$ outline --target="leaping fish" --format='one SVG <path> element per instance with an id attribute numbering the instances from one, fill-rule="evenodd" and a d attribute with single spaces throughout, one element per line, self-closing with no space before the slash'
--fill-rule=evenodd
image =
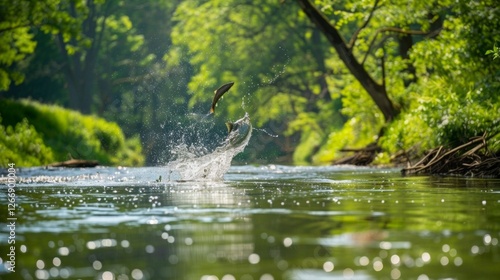
<path id="1" fill-rule="evenodd" d="M 217 89 L 214 92 L 214 96 L 211 107 L 209 113 L 210 114 L 214 113 L 216 104 L 223 94 L 229 90 L 234 84 L 234 82 L 230 82 L 221 86 Z"/>

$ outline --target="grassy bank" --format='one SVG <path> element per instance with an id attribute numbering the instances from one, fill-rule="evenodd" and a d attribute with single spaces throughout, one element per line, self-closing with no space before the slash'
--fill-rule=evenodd
<path id="1" fill-rule="evenodd" d="M 116 124 L 95 116 L 88 116 L 54 105 L 47 105 L 28 100 L 17 101 L 6 99 L 0 99 L 0 166 L 4 167 L 9 163 L 15 163 L 17 167 L 21 166 L 25 167 L 45 165 L 57 161 L 63 161 L 74 158 L 99 161 L 101 165 L 116 165 L 135 166 L 142 165 L 144 161 L 140 141 L 138 137 L 126 139 L 120 127 Z"/>

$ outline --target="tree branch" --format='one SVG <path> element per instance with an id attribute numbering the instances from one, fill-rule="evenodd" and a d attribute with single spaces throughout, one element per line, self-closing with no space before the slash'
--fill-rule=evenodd
<path id="1" fill-rule="evenodd" d="M 397 114 L 397 112 L 389 98 L 385 89 L 382 84 L 378 84 L 370 75 L 366 69 L 356 59 L 348 47 L 344 39 L 339 32 L 317 8 L 308 0 L 297 0 L 300 7 L 307 16 L 324 35 L 336 51 L 340 59 L 351 73 L 367 92 L 385 117 L 386 122 L 392 121 Z"/>
<path id="2" fill-rule="evenodd" d="M 30 27 L 33 25 L 30 23 L 25 24 L 12 26 L 11 26 L 0 29 L 0 34 L 8 31 L 14 30 L 20 28 Z"/>
<path id="3" fill-rule="evenodd" d="M 376 30 L 374 35 L 369 45 L 368 51 L 366 52 L 364 57 L 361 63 L 363 65 L 372 49 L 375 42 L 379 34 L 385 32 L 392 32 L 401 34 L 414 35 L 425 35 L 434 36 L 435 33 L 440 31 L 442 29 L 441 28 L 431 31 L 428 32 L 419 30 L 405 30 L 400 28 L 394 27 L 385 27 Z"/>
<path id="4" fill-rule="evenodd" d="M 379 29 L 375 32 L 379 33 L 382 32 L 392 32 L 404 34 L 415 35 L 427 35 L 433 32 L 434 31 L 425 32 L 427 31 L 417 30 L 407 30 L 395 27 L 386 27 Z"/>
<path id="5" fill-rule="evenodd" d="M 381 63 L 382 79 L 382 83 L 384 88 L 386 88 L 386 78 L 385 61 L 385 57 L 386 55 L 385 48 L 383 48 L 383 55 L 381 59 Z"/>
<path id="6" fill-rule="evenodd" d="M 350 42 L 349 40 L 348 47 L 350 49 L 352 49 L 357 39 L 360 32 L 367 26 L 373 15 L 378 5 L 379 0 L 375 0 L 375 2 L 370 13 L 368 17 L 360 28 L 357 29 L 352 36 Z"/>

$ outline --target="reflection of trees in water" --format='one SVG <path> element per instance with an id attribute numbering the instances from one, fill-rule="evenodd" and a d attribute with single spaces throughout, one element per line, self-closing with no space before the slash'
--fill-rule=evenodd
<path id="1" fill-rule="evenodd" d="M 253 231 L 253 220 L 248 209 L 251 209 L 251 198 L 245 194 L 245 190 L 233 187 L 225 183 L 208 183 L 183 183 L 167 189 L 170 205 L 176 208 L 173 215 L 176 219 L 171 225 L 176 240 L 175 245 L 175 252 L 179 267 L 179 273 L 186 279 L 198 279 L 204 275 L 227 273 L 237 275 L 244 271 L 236 269 L 234 265 L 249 264 L 249 258 L 255 251 Z M 221 272 L 220 263 L 227 264 L 226 270 Z"/>

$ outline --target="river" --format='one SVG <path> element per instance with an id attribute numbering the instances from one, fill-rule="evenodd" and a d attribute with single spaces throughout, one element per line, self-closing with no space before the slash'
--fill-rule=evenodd
<path id="1" fill-rule="evenodd" d="M 163 167 L 130 168 L 106 167 L 83 169 L 17 169 L 16 174 L 19 180 L 14 189 L 16 208 L 8 213 L 8 195 L 0 196 L 0 244 L 1 252 L 0 279 L 203 279 L 207 280 L 338 279 L 498 279 L 500 272 L 500 180 L 426 176 L 402 177 L 398 170 L 348 167 L 301 167 L 267 165 L 263 166 L 232 166 L 222 181 L 180 182 Z M 1 184 L 0 188 L 4 194 L 8 192 L 7 184 Z"/>

